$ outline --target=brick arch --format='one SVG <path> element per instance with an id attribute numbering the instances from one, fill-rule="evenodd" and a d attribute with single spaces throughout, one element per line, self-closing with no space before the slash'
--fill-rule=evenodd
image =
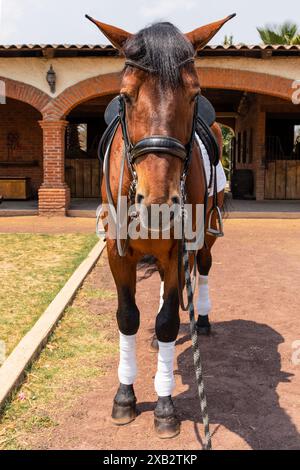
<path id="1" fill-rule="evenodd" d="M 65 118 L 72 110 L 80 104 L 96 97 L 119 93 L 121 82 L 121 73 L 111 73 L 93 77 L 80 82 L 66 89 L 57 97 L 45 106 L 43 110 L 43 115 L 45 120 L 53 121 Z"/>
<path id="2" fill-rule="evenodd" d="M 245 71 L 233 69 L 228 69 L 212 67 L 201 67 L 197 69 L 201 87 L 206 88 L 213 88 L 239 90 L 272 96 L 291 101 L 293 92 L 296 91 L 291 87 L 295 79 L 290 79 L 273 75 L 251 71 Z"/>
<path id="3" fill-rule="evenodd" d="M 0 77 L 0 80 L 5 83 L 5 93 L 6 97 L 20 101 L 29 104 L 37 110 L 42 113 L 42 109 L 52 100 L 47 94 L 33 86 L 28 84 L 4 77 Z"/>
<path id="4" fill-rule="evenodd" d="M 197 68 L 202 88 L 214 88 L 244 90 L 250 92 L 274 96 L 290 101 L 293 91 L 292 86 L 293 80 L 277 76 L 250 71 L 244 71 L 212 67 Z M 46 104 L 42 111 L 45 120 L 54 121 L 65 118 L 75 107 L 84 102 L 95 97 L 118 93 L 120 89 L 121 77 L 121 73 L 108 73 L 110 74 L 99 75 L 82 81 L 66 89 L 58 96 Z"/>

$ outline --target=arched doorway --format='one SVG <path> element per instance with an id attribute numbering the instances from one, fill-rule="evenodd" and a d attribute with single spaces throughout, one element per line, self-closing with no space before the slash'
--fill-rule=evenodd
<path id="1" fill-rule="evenodd" d="M 42 117 L 41 113 L 35 108 L 26 102 L 11 98 L 6 98 L 6 102 L 0 106 L 0 195 L 7 201 L 36 201 L 30 204 L 19 205 L 19 208 L 25 207 L 37 210 L 37 205 L 38 191 L 43 181 L 43 143 L 42 130 L 39 123 Z M 1 207 L 15 207 L 17 204 L 7 203 Z"/>
<path id="2" fill-rule="evenodd" d="M 101 166 L 98 159 L 98 148 L 100 140 L 106 128 L 104 117 L 105 110 L 110 101 L 116 96 L 115 93 L 97 97 L 83 102 L 71 110 L 71 112 L 65 117 L 68 123 L 66 131 L 65 166 L 66 183 L 70 189 L 71 195 L 71 210 L 83 208 L 96 208 L 99 203 L 100 196 Z"/>
<path id="3" fill-rule="evenodd" d="M 96 147 L 105 128 L 103 119 L 105 107 L 114 96 L 119 93 L 121 73 L 110 73 L 93 77 L 78 83 L 66 89 L 57 97 L 49 102 L 43 109 L 43 120 L 41 124 L 44 130 L 44 154 L 49 155 L 45 163 L 45 176 L 43 186 L 39 192 L 39 206 L 40 214 L 54 213 L 76 215 L 78 211 L 82 211 L 78 215 L 83 215 L 83 211 L 90 210 L 87 215 L 94 215 L 100 197 L 99 184 L 99 176 L 100 170 L 96 154 Z M 54 179 L 51 174 L 54 163 L 57 169 Z M 55 132 L 55 149 L 52 144 L 53 134 Z"/>
<path id="4" fill-rule="evenodd" d="M 275 95 L 284 95 L 287 90 L 283 88 L 275 90 L 275 85 L 263 94 L 246 91 L 241 84 L 241 89 L 211 88 L 212 82 L 209 87 L 202 87 L 202 92 L 213 104 L 217 113 L 217 121 L 221 124 L 229 127 L 235 131 L 235 137 L 232 155 L 232 168 L 244 181 L 245 186 L 254 188 L 250 191 L 236 191 L 236 198 L 254 199 L 300 200 L 300 109 L 286 98 L 281 98 Z M 263 88 L 263 84 L 256 83 L 257 88 Z M 225 81 L 224 87 L 234 84 Z M 278 80 L 278 87 L 282 81 Z"/>

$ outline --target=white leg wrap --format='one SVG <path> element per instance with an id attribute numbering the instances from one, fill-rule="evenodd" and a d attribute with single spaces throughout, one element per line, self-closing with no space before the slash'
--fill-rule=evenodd
<path id="1" fill-rule="evenodd" d="M 199 275 L 199 289 L 197 302 L 197 306 L 198 314 L 201 316 L 206 316 L 210 313 L 212 306 L 209 294 L 208 276 Z"/>
<path id="2" fill-rule="evenodd" d="M 175 342 L 169 343 L 165 343 L 159 342 L 158 364 L 157 373 L 155 379 L 155 388 L 156 392 L 159 397 L 166 397 L 171 396 L 175 386 L 174 373 Z"/>
<path id="3" fill-rule="evenodd" d="M 163 306 L 164 302 L 164 282 L 161 282 L 160 295 L 160 301 L 158 314 L 160 312 Z"/>
<path id="4" fill-rule="evenodd" d="M 120 360 L 118 372 L 119 380 L 121 384 L 128 385 L 133 385 L 137 374 L 136 353 L 136 335 L 128 336 L 124 335 L 120 332 Z"/>

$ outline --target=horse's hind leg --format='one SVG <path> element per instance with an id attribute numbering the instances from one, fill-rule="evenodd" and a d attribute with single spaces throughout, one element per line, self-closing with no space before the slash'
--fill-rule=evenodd
<path id="1" fill-rule="evenodd" d="M 159 271 L 161 280 L 160 293 L 160 298 L 159 302 L 158 315 L 161 310 L 163 306 L 164 302 L 164 274 L 162 270 L 160 268 Z M 150 346 L 150 352 L 155 353 L 157 353 L 159 349 L 158 341 L 155 333 L 154 336 L 152 338 Z"/>
<path id="2" fill-rule="evenodd" d="M 197 311 L 198 311 L 197 330 L 199 335 L 209 335 L 211 331 L 211 327 L 209 319 L 209 315 L 212 306 L 210 297 L 209 292 L 209 286 L 208 282 L 209 278 L 209 274 L 212 264 L 212 260 L 211 249 L 207 247 L 203 247 L 197 254 L 197 262 L 199 275 L 198 286 Z"/>
<path id="3" fill-rule="evenodd" d="M 136 262 L 129 257 L 121 258 L 116 254 L 114 250 L 108 248 L 110 264 L 117 288 L 118 298 L 117 323 L 118 322 L 120 337 L 120 359 L 118 371 L 120 386 L 114 400 L 112 415 L 112 420 L 115 425 L 124 425 L 129 423 L 135 419 L 137 414 L 136 407 L 136 399 L 133 385 L 137 374 L 136 353 L 136 335 L 138 331 L 140 322 L 140 314 L 135 302 L 136 282 Z"/>
<path id="4" fill-rule="evenodd" d="M 209 275 L 212 265 L 212 256 L 211 252 L 217 238 L 206 233 L 204 247 L 198 251 L 197 258 L 197 263 L 199 275 L 199 286 L 197 304 L 198 315 L 197 330 L 199 335 L 209 335 L 211 332 L 211 327 L 209 319 L 209 315 L 212 307 L 209 291 Z M 224 202 L 224 191 L 218 193 L 218 206 L 221 208 Z M 217 219 L 215 213 L 212 220 L 212 227 L 217 229 Z M 212 204 L 212 198 L 209 198 L 209 205 L 208 209 L 211 210 Z"/>

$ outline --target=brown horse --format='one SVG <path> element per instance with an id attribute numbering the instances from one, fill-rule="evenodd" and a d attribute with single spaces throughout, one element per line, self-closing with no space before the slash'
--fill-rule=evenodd
<path id="1" fill-rule="evenodd" d="M 166 204 L 170 206 L 182 200 L 181 183 L 186 161 L 182 156 L 182 149 L 186 149 L 191 144 L 185 188 L 187 201 L 192 205 L 205 204 L 207 183 L 200 148 L 192 137 L 196 103 L 201 90 L 194 62 L 195 52 L 203 47 L 234 14 L 222 20 L 199 28 L 185 35 L 169 23 L 157 23 L 133 35 L 121 29 L 91 19 L 112 43 L 117 48 L 125 55 L 126 63 L 122 78 L 121 95 L 126 114 L 123 122 L 118 126 L 112 140 L 109 167 L 109 191 L 116 207 L 119 194 L 119 180 L 122 169 L 122 160 L 127 139 L 131 147 L 138 143 L 133 161 L 126 160 L 121 194 L 126 197 L 132 190 L 133 173 L 136 179 L 135 202 L 148 208 L 155 204 Z M 133 386 L 137 374 L 135 342 L 140 323 L 140 314 L 135 299 L 138 262 L 146 255 L 152 255 L 155 259 L 163 282 L 161 305 L 156 320 L 156 336 L 159 348 L 158 365 L 155 384 L 158 400 L 154 415 L 156 432 L 160 438 L 172 438 L 181 431 L 171 396 L 174 388 L 173 366 L 176 340 L 180 327 L 178 284 L 178 242 L 174 239 L 129 239 L 125 256 L 120 256 L 116 240 L 107 233 L 107 247 L 110 267 L 117 287 L 118 301 L 117 319 L 120 332 L 120 360 L 119 373 L 120 387 L 114 400 L 112 419 L 115 424 L 124 425 L 136 418 L 136 399 Z M 200 297 L 198 301 L 199 317 L 197 324 L 199 333 L 210 334 L 209 317 L 210 305 L 207 280 L 212 263 L 211 250 L 216 238 L 210 234 L 205 236 L 205 245 L 197 252 L 197 264 L 200 275 L 199 286 Z M 222 135 L 219 126 L 215 122 L 211 127 L 222 149 Z M 102 196 L 104 204 L 109 202 L 107 183 L 102 183 Z M 224 190 L 218 193 L 218 206 L 223 207 Z M 209 196 L 206 211 L 210 213 L 214 199 Z M 217 227 L 216 213 L 211 224 Z M 159 145 L 156 151 L 155 142 Z"/>

